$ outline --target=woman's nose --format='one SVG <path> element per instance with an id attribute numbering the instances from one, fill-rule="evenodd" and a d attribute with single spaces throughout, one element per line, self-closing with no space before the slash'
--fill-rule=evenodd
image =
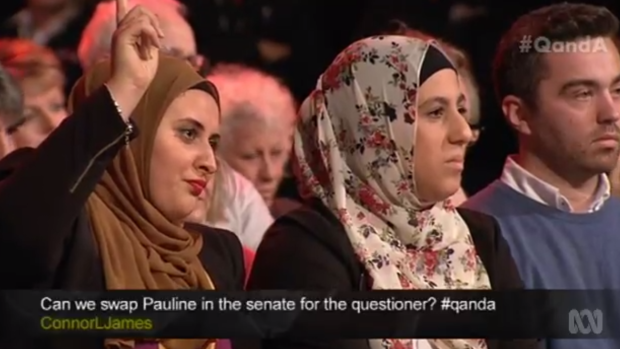
<path id="1" fill-rule="evenodd" d="M 450 119 L 450 124 L 449 139 L 451 143 L 466 146 L 472 141 L 473 137 L 473 133 L 471 128 L 466 119 L 459 113 L 455 113 Z"/>
<path id="2" fill-rule="evenodd" d="M 197 161 L 197 166 L 200 171 L 208 174 L 212 174 L 216 172 L 218 167 L 218 162 L 220 161 L 215 154 L 212 148 L 209 148 L 201 154 Z"/>

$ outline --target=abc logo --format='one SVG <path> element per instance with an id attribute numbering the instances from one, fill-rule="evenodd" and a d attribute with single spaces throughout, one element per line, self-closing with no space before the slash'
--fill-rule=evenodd
<path id="1" fill-rule="evenodd" d="M 569 312 L 569 330 L 571 334 L 598 334 L 602 333 L 603 327 L 603 314 L 601 310 L 597 309 L 593 311 L 587 310 L 583 310 L 579 311 L 574 309 Z"/>

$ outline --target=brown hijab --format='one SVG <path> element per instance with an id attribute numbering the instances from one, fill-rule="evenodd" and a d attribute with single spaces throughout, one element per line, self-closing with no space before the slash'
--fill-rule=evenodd
<path id="1" fill-rule="evenodd" d="M 154 139 L 164 112 L 174 99 L 189 89 L 201 89 L 218 99 L 216 89 L 207 82 L 184 61 L 169 57 L 161 56 L 158 69 L 153 81 L 131 116 L 139 131 L 139 136 L 119 153 L 108 168 L 87 203 L 90 220 L 102 260 L 107 289 L 156 290 L 196 289 L 213 290 L 214 286 L 198 257 L 203 243 L 201 235 L 192 233 L 172 223 L 159 212 L 150 199 L 149 184 L 149 169 Z M 70 108 L 74 110 L 82 104 L 88 96 L 103 85 L 110 77 L 110 62 L 102 62 L 91 69 L 75 85 L 69 99 Z M 161 343 L 167 349 L 196 349 L 214 346 L 214 341 L 202 339 L 192 340 L 166 340 Z M 134 348 L 134 340 L 106 340 L 106 347 Z"/>

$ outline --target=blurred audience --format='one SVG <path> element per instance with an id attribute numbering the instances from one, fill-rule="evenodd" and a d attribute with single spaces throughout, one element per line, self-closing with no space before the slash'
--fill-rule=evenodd
<path id="1" fill-rule="evenodd" d="M 295 102 L 288 88 L 275 78 L 258 70 L 238 65 L 223 65 L 215 68 L 209 78 L 217 87 L 220 94 L 222 113 L 221 135 L 222 135 L 219 152 L 224 160 L 253 183 L 271 210 L 273 216 L 277 217 L 296 207 L 295 203 L 288 199 L 276 199 L 277 190 L 285 174 L 285 168 L 289 159 L 292 146 L 292 137 L 297 117 Z"/>
<path id="2" fill-rule="evenodd" d="M 24 96 L 24 111 L 19 117 L 12 120 L 5 120 L 6 133 L 10 135 L 13 144 L 16 148 L 29 147 L 37 147 L 67 116 L 64 89 L 65 78 L 61 63 L 51 50 L 28 40 L 20 39 L 1 39 L 0 44 L 0 63 L 19 85 Z"/>
<path id="3" fill-rule="evenodd" d="M 129 0 L 129 6 L 141 5 L 149 9 L 158 16 L 162 29 L 166 34 L 162 39 L 162 53 L 187 60 L 197 70 L 202 69 L 205 62 L 205 58 L 197 53 L 195 36 L 191 27 L 184 17 L 186 10 L 183 4 L 175 0 Z M 83 68 L 87 69 L 98 61 L 107 58 L 110 52 L 113 33 L 116 27 L 116 4 L 112 1 L 100 3 L 95 9 L 91 19 L 86 26 L 80 40 L 78 50 L 79 62 Z"/>
<path id="4" fill-rule="evenodd" d="M 61 62 L 67 78 L 65 86 L 65 93 L 68 93 L 73 84 L 82 73 L 77 60 L 76 49 L 83 29 L 92 7 L 94 0 L 27 0 L 25 7 L 5 22 L 0 31 L 0 37 L 28 39 L 39 45 L 46 46 L 52 49 Z"/>

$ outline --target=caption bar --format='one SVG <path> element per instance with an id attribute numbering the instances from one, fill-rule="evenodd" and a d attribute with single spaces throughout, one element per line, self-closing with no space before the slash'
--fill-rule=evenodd
<path id="1" fill-rule="evenodd" d="M 313 299 L 303 296 L 299 298 L 263 299 L 230 299 L 226 296 L 218 297 L 203 296 L 198 299 L 194 299 L 181 296 L 160 296 L 156 298 L 151 296 L 145 296 L 138 300 L 110 299 L 87 300 L 81 299 L 56 299 L 45 295 L 40 302 L 40 309 L 45 312 L 111 312 L 132 314 L 136 312 L 191 312 L 195 311 L 222 312 L 233 311 L 258 312 L 333 311 L 346 311 L 351 310 L 358 314 L 370 311 L 374 312 L 395 311 L 432 311 L 436 310 L 435 306 L 439 303 L 437 310 L 459 313 L 466 311 L 496 311 L 496 301 L 484 297 L 478 300 L 460 300 L 449 297 L 442 297 L 440 302 L 433 296 L 422 299 L 398 299 L 394 297 L 378 300 L 337 299 L 329 296 L 323 299 Z"/>
<path id="2" fill-rule="evenodd" d="M 582 335 L 568 329 L 569 312 L 575 307 L 577 294 L 566 294 L 562 297 L 550 297 L 550 292 L 436 291 L 379 291 L 343 293 L 335 292 L 324 293 L 283 291 L 226 292 L 208 291 L 160 292 L 140 291 L 120 291 L 95 293 L 52 291 L 43 292 L 23 291 L 2 291 L 8 316 L 19 319 L 20 329 L 35 335 L 91 335 L 116 337 L 195 338 L 265 338 L 291 337 L 333 339 L 352 338 L 515 338 L 574 338 Z M 597 337 L 609 335 L 605 325 Z"/>

